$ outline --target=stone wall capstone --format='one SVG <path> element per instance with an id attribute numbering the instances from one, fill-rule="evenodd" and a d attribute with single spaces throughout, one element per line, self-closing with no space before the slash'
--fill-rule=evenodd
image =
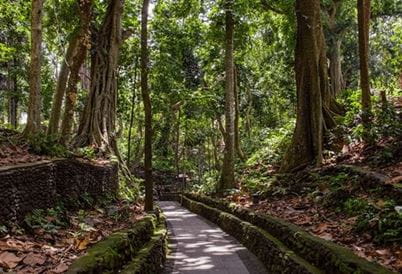
<path id="1" fill-rule="evenodd" d="M 78 201 L 86 195 L 95 200 L 104 196 L 117 193 L 118 185 L 118 170 L 116 164 L 99 165 L 80 160 L 70 159 L 59 159 L 61 160 L 45 161 L 0 168 L 0 224 L 8 224 L 21 222 L 28 213 L 35 209 L 43 209 L 55 206 L 57 203 L 62 202 L 69 207 L 76 205 Z"/>

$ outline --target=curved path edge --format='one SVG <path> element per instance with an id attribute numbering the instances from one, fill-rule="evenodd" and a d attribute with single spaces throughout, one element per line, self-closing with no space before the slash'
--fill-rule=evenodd
<path id="1" fill-rule="evenodd" d="M 211 274 L 263 274 L 267 272 L 261 262 L 250 252 L 235 239 L 223 231 L 217 226 L 204 218 L 193 213 L 184 208 L 177 202 L 165 202 L 158 202 L 167 219 L 169 232 L 169 241 L 170 251 L 164 273 L 169 274 L 189 273 L 202 274 L 206 273 Z"/>

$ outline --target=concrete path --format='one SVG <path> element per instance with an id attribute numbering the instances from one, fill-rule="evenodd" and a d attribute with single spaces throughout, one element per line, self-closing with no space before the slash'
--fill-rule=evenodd
<path id="1" fill-rule="evenodd" d="M 175 274 L 179 273 L 214 274 L 260 274 L 267 273 L 258 259 L 232 237 L 227 234 L 214 224 L 182 207 L 177 202 L 159 202 L 162 209 L 168 220 L 170 248 L 171 252 L 169 255 L 165 273 L 170 273 Z"/>

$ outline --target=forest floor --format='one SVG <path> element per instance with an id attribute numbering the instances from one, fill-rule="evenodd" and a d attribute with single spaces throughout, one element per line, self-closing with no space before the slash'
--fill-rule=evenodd
<path id="1" fill-rule="evenodd" d="M 70 212 L 60 208 L 45 210 L 35 210 L 32 215 L 26 217 L 24 223 L 9 230 L 0 226 L 0 274 L 3 271 L 10 271 L 23 274 L 27 273 L 62 273 L 66 271 L 73 260 L 83 255 L 88 248 L 106 237 L 112 233 L 129 227 L 143 217 L 143 205 L 135 203 L 131 204 L 123 201 L 114 201 L 101 206 L 86 210 L 82 210 Z"/>
<path id="2" fill-rule="evenodd" d="M 34 152 L 32 148 L 19 132 L 12 130 L 0 128 L 0 167 L 26 163 L 39 162 L 37 161 L 47 160 L 51 158 L 50 156 L 40 155 Z"/>
<path id="3" fill-rule="evenodd" d="M 143 205 L 136 203 L 131 203 L 121 200 L 101 200 L 98 205 L 94 205 L 89 202 L 80 210 L 68 210 L 61 206 L 46 210 L 34 210 L 31 214 L 26 216 L 22 223 L 13 227 L 0 226 L 0 273 L 6 272 L 27 273 L 60 273 L 65 272 L 72 261 L 83 255 L 89 247 L 116 231 L 127 228 L 143 217 Z M 100 163 L 103 159 L 70 154 L 52 141 L 40 136 L 37 140 L 27 141 L 19 132 L 7 129 L 0 129 L 0 167 L 31 163 L 67 156 Z"/>
<path id="4" fill-rule="evenodd" d="M 282 218 L 295 224 L 315 235 L 324 239 L 332 241 L 347 247 L 354 251 L 357 255 L 379 263 L 397 272 L 402 272 L 402 196 L 402 140 L 392 139 L 383 139 L 374 146 L 366 147 L 359 144 L 352 146 L 339 157 L 332 159 L 323 168 L 306 170 L 291 175 L 276 175 L 274 167 L 256 166 L 246 169 L 241 175 L 243 179 L 265 173 L 265 182 L 266 190 L 253 196 L 245 189 L 238 194 L 232 195 L 228 199 L 248 208 Z"/>

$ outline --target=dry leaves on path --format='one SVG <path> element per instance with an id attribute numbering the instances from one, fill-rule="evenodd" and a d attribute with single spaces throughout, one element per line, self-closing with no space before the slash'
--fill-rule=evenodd
<path id="1" fill-rule="evenodd" d="M 11 270 L 19 274 L 47 274 L 62 273 L 67 271 L 68 267 L 73 261 L 84 253 L 90 246 L 106 237 L 116 231 L 127 228 L 137 221 L 142 218 L 142 205 L 138 204 L 128 204 L 119 201 L 113 204 L 114 211 L 114 215 L 109 215 L 107 208 L 104 210 L 100 209 L 88 210 L 84 213 L 66 213 L 69 217 L 69 227 L 61 228 L 56 231 L 48 232 L 42 228 L 34 229 L 33 234 L 19 235 L 8 235 L 0 239 L 0 273 Z M 123 211 L 126 217 L 121 220 L 118 216 Z M 82 219 L 77 215 L 84 214 L 86 218 Z M 49 223 L 55 220 L 48 218 Z"/>

